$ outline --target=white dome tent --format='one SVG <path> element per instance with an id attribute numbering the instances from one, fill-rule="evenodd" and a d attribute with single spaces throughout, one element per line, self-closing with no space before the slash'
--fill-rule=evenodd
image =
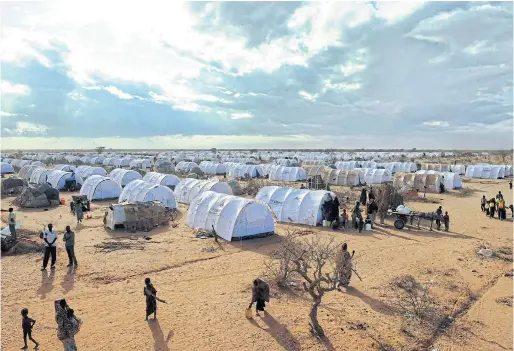
<path id="1" fill-rule="evenodd" d="M 131 160 L 129 166 L 130 168 L 145 169 L 150 169 L 152 166 L 151 161 L 148 159 L 133 159 L 135 160 Z"/>
<path id="2" fill-rule="evenodd" d="M 69 172 L 58 170 L 53 170 L 52 172 L 47 175 L 47 182 L 54 188 L 58 190 L 63 190 L 65 185 L 66 180 L 70 179 L 74 176 L 77 184 L 82 185 L 83 182 L 81 178 L 77 175 L 71 172 Z"/>
<path id="3" fill-rule="evenodd" d="M 417 164 L 413 162 L 401 162 L 399 165 L 399 172 L 403 172 L 412 173 L 417 171 Z"/>
<path id="4" fill-rule="evenodd" d="M 173 209 L 177 208 L 174 194 L 172 190 L 165 186 L 150 183 L 143 180 L 138 179 L 132 181 L 125 186 L 119 197 L 118 203 L 129 202 L 135 202 L 160 201 L 166 208 Z"/>
<path id="5" fill-rule="evenodd" d="M 175 186 L 180 182 L 179 178 L 174 175 L 164 174 L 156 172 L 147 172 L 143 178 L 143 180 L 153 184 L 166 186 L 173 190 L 174 190 Z"/>
<path id="6" fill-rule="evenodd" d="M 323 204 L 335 196 L 333 193 L 321 190 L 315 191 L 304 189 L 298 189 L 286 187 L 268 186 L 260 189 L 256 196 L 257 200 L 262 201 L 269 205 L 279 222 L 283 222 L 310 225 L 315 226 L 322 222 L 322 214 L 321 209 Z"/>
<path id="7" fill-rule="evenodd" d="M 447 190 L 459 189 L 462 188 L 462 181 L 459 175 L 455 173 L 451 172 L 440 172 L 432 170 L 420 170 L 415 173 L 416 174 L 424 174 L 431 175 L 435 174 L 440 176 L 440 182 L 443 182 L 445 188 Z"/>
<path id="8" fill-rule="evenodd" d="M 42 184 L 47 182 L 49 174 L 55 170 L 49 170 L 43 167 L 38 167 L 31 174 L 29 182 L 31 183 L 38 184 Z"/>
<path id="9" fill-rule="evenodd" d="M 224 164 L 207 161 L 202 161 L 199 166 L 202 171 L 206 174 L 215 175 L 221 175 L 227 172 Z"/>
<path id="10" fill-rule="evenodd" d="M 107 176 L 107 173 L 105 169 L 101 167 L 91 166 L 78 166 L 75 172 L 77 174 L 84 180 L 93 175 L 98 175 L 103 177 Z"/>
<path id="11" fill-rule="evenodd" d="M 110 172 L 109 177 L 116 182 L 122 187 L 126 186 L 129 182 L 130 182 L 137 179 L 141 179 L 143 177 L 137 172 L 132 170 L 116 168 Z"/>
<path id="12" fill-rule="evenodd" d="M 196 163 L 192 162 L 181 161 L 175 166 L 175 170 L 178 172 L 183 173 L 188 173 L 192 171 L 194 169 L 199 167 Z"/>
<path id="13" fill-rule="evenodd" d="M 193 201 L 195 197 L 202 193 L 206 191 L 212 191 L 220 193 L 229 195 L 233 195 L 231 187 L 227 183 L 223 182 L 219 182 L 206 180 L 200 180 L 189 178 L 185 178 L 178 183 L 175 188 L 174 192 L 177 202 L 185 204 L 189 204 Z"/>
<path id="14" fill-rule="evenodd" d="M 10 174 L 15 173 L 14 169 L 10 164 L 5 162 L 1 162 L 1 169 L 0 173 L 3 174 Z"/>
<path id="15" fill-rule="evenodd" d="M 131 162 L 131 159 L 125 158 L 115 158 L 112 162 L 113 165 L 118 168 L 125 167 L 129 167 Z"/>
<path id="16" fill-rule="evenodd" d="M 232 177 L 239 178 L 246 178 L 244 177 L 254 178 L 258 177 L 263 176 L 264 172 L 261 167 L 262 166 L 256 165 L 235 164 L 231 166 L 230 166 L 228 170 L 228 175 Z"/>
<path id="17" fill-rule="evenodd" d="M 77 169 L 73 166 L 64 164 L 58 164 L 53 168 L 56 170 L 58 170 L 68 172 L 73 172 Z"/>
<path id="18" fill-rule="evenodd" d="M 322 175 L 323 181 L 328 184 L 333 185 L 349 187 L 357 186 L 365 183 L 364 176 L 363 172 L 358 169 L 354 170 L 334 169 L 328 168 Z"/>
<path id="19" fill-rule="evenodd" d="M 92 175 L 87 178 L 82 186 L 80 191 L 80 195 L 86 195 L 89 201 L 97 200 L 114 199 L 119 197 L 122 191 L 121 186 L 110 178 L 98 175 Z"/>
<path id="20" fill-rule="evenodd" d="M 274 181 L 291 182 L 300 181 L 304 181 L 307 179 L 306 172 L 303 168 L 297 167 L 287 167 L 279 166 L 281 167 L 274 168 L 270 171 L 269 175 L 269 179 Z"/>
<path id="21" fill-rule="evenodd" d="M 386 169 L 363 169 L 364 171 L 364 180 L 366 184 L 380 184 L 388 182 L 392 180 L 392 176 L 390 171 Z"/>
<path id="22" fill-rule="evenodd" d="M 38 168 L 40 168 L 40 166 L 24 165 L 20 170 L 18 174 L 18 177 L 27 181 L 29 181 L 33 171 Z"/>
<path id="23" fill-rule="evenodd" d="M 451 172 L 456 173 L 460 175 L 465 175 L 466 167 L 463 165 L 451 165 L 450 168 Z"/>
<path id="24" fill-rule="evenodd" d="M 186 224 L 193 229 L 204 229 L 211 232 L 213 227 L 217 235 L 228 241 L 235 239 L 242 239 L 254 237 L 259 237 L 273 234 L 275 229 L 274 226 L 273 216 L 269 208 L 264 204 L 254 200 L 218 193 L 211 191 L 206 191 L 193 200 L 188 210 Z"/>

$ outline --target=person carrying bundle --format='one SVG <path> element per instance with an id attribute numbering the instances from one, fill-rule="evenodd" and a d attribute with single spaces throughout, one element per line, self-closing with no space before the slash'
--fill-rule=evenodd
<path id="1" fill-rule="evenodd" d="M 252 300 L 248 308 L 250 310 L 254 302 L 256 303 L 256 315 L 260 316 L 259 311 L 265 312 L 264 308 L 266 307 L 266 302 L 269 302 L 269 298 L 270 290 L 269 286 L 263 279 L 258 278 L 253 281 L 252 296 Z"/>
<path id="2" fill-rule="evenodd" d="M 353 270 L 352 261 L 353 257 L 355 253 L 355 250 L 353 250 L 351 256 L 347 249 L 347 245 L 345 242 L 342 246 L 342 250 L 337 253 L 336 260 L 336 268 L 337 278 L 339 282 L 337 287 L 344 286 L 348 286 L 352 275 L 352 268 Z"/>

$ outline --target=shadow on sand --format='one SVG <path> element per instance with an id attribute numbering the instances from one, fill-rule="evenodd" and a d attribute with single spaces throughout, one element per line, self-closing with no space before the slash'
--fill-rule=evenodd
<path id="1" fill-rule="evenodd" d="M 47 294 L 53 290 L 53 283 L 55 276 L 55 269 L 50 269 L 50 275 L 49 275 L 47 270 L 45 270 L 41 271 L 42 276 L 41 281 L 41 285 L 38 290 L 36 294 L 40 295 L 41 299 L 45 299 Z"/>
<path id="2" fill-rule="evenodd" d="M 259 323 L 253 318 L 260 318 L 255 316 L 248 319 L 249 323 L 265 331 L 269 334 L 286 350 L 297 351 L 302 350 L 298 341 L 291 333 L 286 326 L 281 324 L 272 316 L 269 313 L 265 312 L 261 315 L 260 319 L 266 324 L 267 328 L 259 326 Z"/>
<path id="3" fill-rule="evenodd" d="M 383 302 L 365 294 L 362 292 L 351 286 L 346 287 L 346 294 L 353 296 L 358 298 L 371 307 L 375 311 L 382 314 L 389 316 L 394 315 L 394 308 L 391 306 Z"/>
<path id="4" fill-rule="evenodd" d="M 63 289 L 65 294 L 70 291 L 74 288 L 75 278 L 76 268 L 72 267 L 68 267 L 68 270 L 61 283 L 61 285 Z"/>
<path id="5" fill-rule="evenodd" d="M 148 324 L 151 330 L 154 341 L 154 350 L 159 351 L 169 351 L 168 343 L 173 336 L 173 332 L 171 329 L 166 339 L 165 338 L 158 319 L 149 319 Z"/>

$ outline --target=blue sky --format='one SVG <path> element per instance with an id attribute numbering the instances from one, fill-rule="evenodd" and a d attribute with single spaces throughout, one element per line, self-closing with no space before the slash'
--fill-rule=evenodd
<path id="1" fill-rule="evenodd" d="M 512 90 L 513 14 L 512 3 L 462 2 L 268 2 L 175 3 L 168 1 L 137 2 L 129 5 L 122 1 L 96 2 L 2 3 L 1 108 L 0 108 L 2 148 L 90 148 L 101 145 L 116 148 L 410 148 L 511 148 L 513 135 Z"/>

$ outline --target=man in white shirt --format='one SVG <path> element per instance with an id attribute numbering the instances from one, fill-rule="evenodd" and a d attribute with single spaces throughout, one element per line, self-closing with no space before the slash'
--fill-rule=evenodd
<path id="1" fill-rule="evenodd" d="M 47 229 L 42 233 L 42 237 L 45 243 L 45 250 L 43 262 L 42 271 L 46 269 L 50 255 L 52 256 L 51 269 L 55 269 L 56 257 L 56 252 L 57 232 L 53 230 L 53 224 L 48 224 Z"/>
<path id="2" fill-rule="evenodd" d="M 16 240 L 16 215 L 14 212 L 13 208 L 9 208 L 9 217 L 8 221 L 10 233 L 13 240 Z"/>

